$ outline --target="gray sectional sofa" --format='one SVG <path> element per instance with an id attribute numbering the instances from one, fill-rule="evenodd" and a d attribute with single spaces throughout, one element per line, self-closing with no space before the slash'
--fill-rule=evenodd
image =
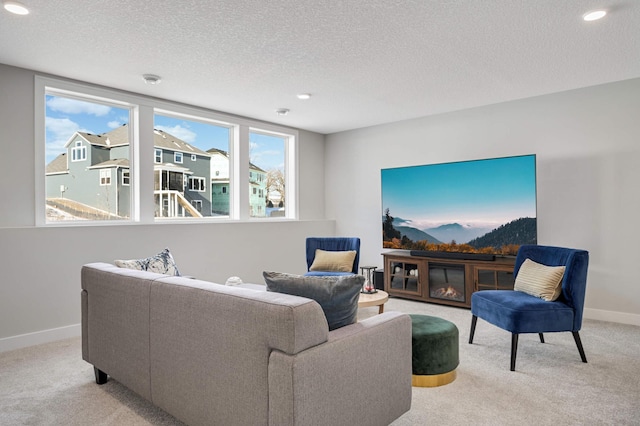
<path id="1" fill-rule="evenodd" d="M 411 408 L 411 320 L 407 314 L 388 312 L 329 332 L 323 311 L 315 301 L 301 297 L 247 288 L 227 286 L 198 280 L 127 269 L 104 263 L 94 263 L 83 266 L 81 274 L 82 338 L 82 357 L 95 367 L 97 381 L 102 384 L 109 376 L 189 425 L 387 425 Z"/>

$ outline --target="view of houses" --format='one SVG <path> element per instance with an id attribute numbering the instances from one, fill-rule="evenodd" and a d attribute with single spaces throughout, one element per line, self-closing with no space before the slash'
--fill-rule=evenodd
<path id="1" fill-rule="evenodd" d="M 108 132 L 97 135 L 76 130 L 64 146 L 65 150 L 46 165 L 47 220 L 78 219 L 125 219 L 131 216 L 131 180 L 129 151 L 130 130 L 128 124 L 124 124 Z M 187 217 L 228 216 L 230 209 L 229 177 L 229 152 L 214 148 L 204 151 L 167 132 L 155 129 L 154 134 L 154 196 L 156 217 Z M 272 201 L 267 195 L 267 172 L 254 164 L 250 164 L 250 217 L 262 217 L 268 214 L 274 198 L 278 199 L 278 194 L 271 194 Z"/>

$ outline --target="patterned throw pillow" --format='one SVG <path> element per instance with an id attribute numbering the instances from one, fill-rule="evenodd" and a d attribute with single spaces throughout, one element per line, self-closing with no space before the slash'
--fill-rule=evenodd
<path id="1" fill-rule="evenodd" d="M 521 291 L 547 301 L 554 301 L 560 296 L 562 289 L 561 283 L 565 270 L 565 266 L 548 266 L 534 262 L 530 259 L 526 259 L 522 264 L 519 270 L 515 281 L 514 290 Z"/>
<path id="2" fill-rule="evenodd" d="M 263 274 L 268 291 L 276 292 L 310 298 L 318 302 L 323 310 L 329 326 L 330 331 L 356 322 L 359 294 L 365 279 L 362 275 L 336 276 L 303 276 L 291 274 L 265 271 Z"/>
<path id="3" fill-rule="evenodd" d="M 176 264 L 168 248 L 165 248 L 162 252 L 150 257 L 142 259 L 118 260 L 113 261 L 117 267 L 153 272 L 168 275 L 180 276 L 180 274 Z"/>

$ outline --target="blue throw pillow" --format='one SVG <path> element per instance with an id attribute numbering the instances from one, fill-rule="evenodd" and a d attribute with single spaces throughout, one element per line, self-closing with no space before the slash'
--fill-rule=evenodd
<path id="1" fill-rule="evenodd" d="M 356 322 L 359 295 L 365 280 L 362 275 L 336 276 L 303 276 L 284 273 L 263 271 L 263 274 L 268 291 L 276 292 L 305 297 L 317 301 L 323 310 L 329 326 L 330 331 Z"/>

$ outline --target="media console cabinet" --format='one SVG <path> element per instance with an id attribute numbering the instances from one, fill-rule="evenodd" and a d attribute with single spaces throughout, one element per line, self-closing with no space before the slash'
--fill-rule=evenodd
<path id="1" fill-rule="evenodd" d="M 459 259 L 410 255 L 408 252 L 397 251 L 383 252 L 384 262 L 384 290 L 392 296 L 447 305 L 470 308 L 471 294 L 476 291 L 491 289 L 513 289 L 514 283 L 513 269 L 515 262 L 515 257 L 497 257 L 493 260 Z"/>

